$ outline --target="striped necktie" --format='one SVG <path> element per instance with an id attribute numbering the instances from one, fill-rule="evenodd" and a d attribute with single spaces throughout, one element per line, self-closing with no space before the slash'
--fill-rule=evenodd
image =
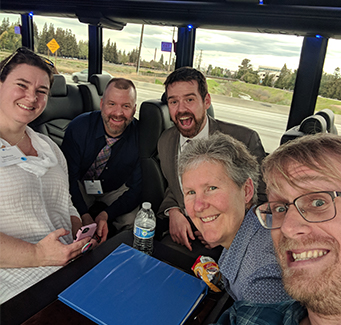
<path id="1" fill-rule="evenodd" d="M 104 169 L 110 157 L 111 153 L 111 148 L 113 145 L 118 139 L 119 138 L 113 138 L 106 136 L 106 140 L 107 144 L 103 147 L 97 156 L 95 160 L 87 172 L 84 176 L 83 179 L 96 179 L 100 176 Z"/>

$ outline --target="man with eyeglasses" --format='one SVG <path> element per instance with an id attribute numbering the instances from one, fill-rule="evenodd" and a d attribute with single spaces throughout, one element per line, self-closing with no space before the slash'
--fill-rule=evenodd
<path id="1" fill-rule="evenodd" d="M 304 324 L 341 324 L 341 198 L 341 137 L 329 133 L 305 136 L 285 144 L 265 159 L 262 166 L 267 189 L 269 202 L 262 204 L 256 208 L 256 213 L 262 226 L 271 231 L 272 237 L 281 269 L 285 289 L 294 300 L 275 304 L 252 304 L 245 302 L 237 302 L 219 318 L 218 324 L 283 324 L 287 325 Z"/>

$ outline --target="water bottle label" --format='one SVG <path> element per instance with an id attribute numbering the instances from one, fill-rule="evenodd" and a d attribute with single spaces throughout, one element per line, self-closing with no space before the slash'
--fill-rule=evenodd
<path id="1" fill-rule="evenodd" d="M 142 239 L 148 239 L 153 237 L 155 233 L 155 229 L 151 230 L 153 231 L 149 231 L 146 229 L 140 228 L 136 226 L 134 226 L 134 235 Z"/>

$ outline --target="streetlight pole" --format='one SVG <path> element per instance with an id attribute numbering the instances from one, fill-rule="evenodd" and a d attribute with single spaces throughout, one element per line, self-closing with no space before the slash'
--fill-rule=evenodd
<path id="1" fill-rule="evenodd" d="M 143 38 L 144 28 L 144 24 L 142 24 L 141 32 L 140 41 L 139 49 L 138 58 L 136 70 L 137 75 L 139 73 L 140 63 L 141 53 Z"/>

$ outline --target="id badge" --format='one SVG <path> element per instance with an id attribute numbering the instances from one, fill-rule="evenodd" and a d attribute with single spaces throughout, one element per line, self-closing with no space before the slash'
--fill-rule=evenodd
<path id="1" fill-rule="evenodd" d="M 6 147 L 0 148 L 0 167 L 4 167 L 17 164 L 22 162 L 27 161 L 27 158 L 20 149 L 16 146 L 9 146 L 11 147 Z"/>
<path id="2" fill-rule="evenodd" d="M 84 184 L 87 195 L 88 194 L 94 195 L 95 194 L 103 194 L 102 188 L 100 180 L 84 180 Z"/>

